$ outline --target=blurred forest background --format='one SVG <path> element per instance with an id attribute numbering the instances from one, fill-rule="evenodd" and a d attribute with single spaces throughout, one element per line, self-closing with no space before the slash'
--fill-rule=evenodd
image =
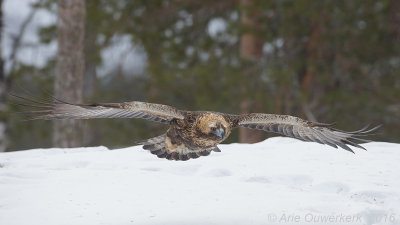
<path id="1" fill-rule="evenodd" d="M 385 141 L 400 142 L 400 52 L 400 0 L 353 0 L 349 1 L 325 0 L 312 1 L 298 0 L 199 0 L 195 1 L 179 0 L 148 1 L 144 0 L 43 0 L 29 1 L 1 0 L 2 10 L 1 18 L 2 56 L 0 80 L 0 151 L 10 151 L 50 146 L 54 145 L 67 146 L 81 145 L 88 146 L 104 145 L 111 148 L 133 145 L 135 141 L 163 134 L 164 125 L 135 119 L 102 119 L 86 121 L 76 124 L 53 125 L 51 121 L 36 121 L 22 122 L 23 117 L 13 113 L 22 109 L 8 103 L 10 98 L 5 91 L 26 95 L 31 94 L 43 98 L 50 92 L 63 99 L 90 102 L 117 102 L 138 100 L 171 105 L 181 109 L 218 111 L 227 113 L 258 112 L 288 114 L 314 121 L 327 122 L 336 122 L 339 129 L 356 130 L 369 123 L 384 125 L 379 135 L 370 139 Z M 256 142 L 273 135 L 261 132 L 248 132 L 240 130 L 233 133 L 227 142 Z M 82 138 L 75 143 L 60 144 L 52 134 L 63 136 L 63 131 Z M 28 2 L 28 9 L 21 14 L 22 22 L 12 23 L 13 14 L 19 13 L 18 2 Z M 46 14 L 41 24 L 33 26 L 36 17 Z M 25 37 L 30 31 L 36 36 L 32 40 Z M 61 126 L 76 126 L 72 130 Z"/>

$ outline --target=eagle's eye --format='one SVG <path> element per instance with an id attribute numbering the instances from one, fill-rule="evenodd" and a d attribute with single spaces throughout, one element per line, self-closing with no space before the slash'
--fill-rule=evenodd
<path id="1" fill-rule="evenodd" d="M 220 138 L 223 139 L 225 135 L 225 128 L 222 126 L 218 127 L 210 127 L 211 131 L 211 133 Z"/>

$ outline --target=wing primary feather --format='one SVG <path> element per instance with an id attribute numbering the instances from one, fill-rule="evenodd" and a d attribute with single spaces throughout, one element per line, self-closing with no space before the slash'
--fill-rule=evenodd
<path id="1" fill-rule="evenodd" d="M 37 100 L 32 99 L 27 97 L 23 97 L 12 93 L 8 93 L 8 95 L 9 95 L 16 98 L 30 102 L 31 102 L 43 105 L 53 106 L 53 104 L 48 102 L 44 102 Z"/>
<path id="2" fill-rule="evenodd" d="M 312 129 L 310 129 L 316 136 L 320 140 L 325 144 L 326 144 L 332 147 L 337 148 L 337 146 L 322 135 L 320 131 Z"/>
<path id="3" fill-rule="evenodd" d="M 330 135 L 329 133 L 329 129 L 327 132 L 325 129 L 325 132 L 321 131 L 318 131 L 318 133 L 324 137 L 326 141 L 327 141 L 336 146 L 337 145 L 341 147 L 340 144 L 343 144 L 341 139 Z"/>
<path id="4" fill-rule="evenodd" d="M 367 124 L 367 125 L 360 129 L 355 131 L 348 132 L 334 128 L 333 129 L 333 130 L 348 134 L 353 135 L 361 136 L 370 135 L 372 131 L 373 132 L 377 130 L 381 127 L 382 127 L 382 124 L 376 126 L 368 130 L 368 129 L 370 126 L 370 124 Z"/>
<path id="5" fill-rule="evenodd" d="M 367 130 L 370 126 L 370 124 L 367 124 L 367 125 L 360 129 L 355 131 L 347 132 L 337 129 L 334 129 L 339 131 L 341 132 L 344 132 L 350 134 L 356 134 Z"/>
<path id="6" fill-rule="evenodd" d="M 367 149 L 360 145 L 349 140 L 343 140 L 344 143 L 348 144 L 361 149 L 366 150 L 367 150 Z"/>
<path id="7" fill-rule="evenodd" d="M 360 135 L 360 133 L 364 135 L 365 134 L 370 135 L 372 131 L 373 132 L 377 130 L 382 127 L 382 124 L 380 124 L 374 127 L 369 130 L 358 133 L 356 134 L 359 135 Z"/>
<path id="8" fill-rule="evenodd" d="M 354 153 L 354 151 L 344 143 L 342 139 L 329 136 L 328 137 L 328 133 L 325 134 L 324 132 L 318 132 L 325 137 L 327 141 L 329 141 L 335 145 L 336 145 L 344 149 L 353 153 Z"/>
<path id="9" fill-rule="evenodd" d="M 308 135 L 310 136 L 308 137 L 312 137 L 314 141 L 320 144 L 325 144 L 319 136 L 320 135 L 315 134 L 315 132 L 310 128 L 306 128 L 309 130 L 304 132 Z"/>
<path id="10" fill-rule="evenodd" d="M 50 113 L 53 111 L 49 110 L 42 110 L 38 111 L 24 111 L 16 112 L 14 113 L 21 114 L 31 114 L 46 113 Z"/>
<path id="11" fill-rule="evenodd" d="M 349 147 L 345 144 L 341 142 L 339 142 L 335 144 L 337 144 L 337 145 L 344 149 L 353 153 L 354 154 L 356 153 Z"/>
<path id="12" fill-rule="evenodd" d="M 371 140 L 359 138 L 357 137 L 352 136 L 350 137 L 349 138 L 349 139 L 353 139 L 359 141 L 367 143 L 372 141 Z"/>
<path id="13" fill-rule="evenodd" d="M 31 105 L 22 103 L 14 102 L 9 103 L 14 105 L 26 107 L 37 108 L 47 109 L 51 109 L 54 107 L 43 105 Z"/>

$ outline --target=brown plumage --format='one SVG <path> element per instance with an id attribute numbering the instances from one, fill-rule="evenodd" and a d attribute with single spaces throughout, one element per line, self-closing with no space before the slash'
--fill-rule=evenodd
<path id="1" fill-rule="evenodd" d="M 15 104 L 28 107 L 41 109 L 34 111 L 20 112 L 33 115 L 32 119 L 42 119 L 46 120 L 61 119 L 81 119 L 104 118 L 140 118 L 170 124 L 169 130 L 162 135 L 140 142 L 145 149 L 161 158 L 172 160 L 185 160 L 209 155 L 212 151 L 221 152 L 217 145 L 227 138 L 233 128 L 244 127 L 274 132 L 306 141 L 316 142 L 329 145 L 335 148 L 340 147 L 354 153 L 348 145 L 363 149 L 366 149 L 353 141 L 367 142 L 368 140 L 358 138 L 377 130 L 379 126 L 368 130 L 368 126 L 360 130 L 352 132 L 346 132 L 333 128 L 333 124 L 326 124 L 310 122 L 293 116 L 255 113 L 240 115 L 233 115 L 216 112 L 202 111 L 185 111 L 176 109 L 170 106 L 135 101 L 131 102 L 115 103 L 77 104 L 70 103 L 55 99 L 50 102 L 10 94 L 14 97 L 23 101 Z"/>

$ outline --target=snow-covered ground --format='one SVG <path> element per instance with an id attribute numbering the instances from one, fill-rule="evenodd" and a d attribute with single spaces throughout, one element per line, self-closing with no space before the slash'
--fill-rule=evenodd
<path id="1" fill-rule="evenodd" d="M 209 156 L 187 161 L 169 161 L 158 158 L 137 146 L 123 149 L 109 150 L 104 147 L 69 149 L 41 149 L 0 154 L 0 225 L 15 225 L 36 224 L 45 225 L 140 224 L 349 224 L 400 224 L 400 144 L 382 143 L 375 142 L 364 145 L 369 151 L 357 150 L 355 154 L 313 143 L 308 143 L 289 138 L 272 138 L 257 144 L 240 144 L 220 145 L 221 153 L 213 153 Z"/>

